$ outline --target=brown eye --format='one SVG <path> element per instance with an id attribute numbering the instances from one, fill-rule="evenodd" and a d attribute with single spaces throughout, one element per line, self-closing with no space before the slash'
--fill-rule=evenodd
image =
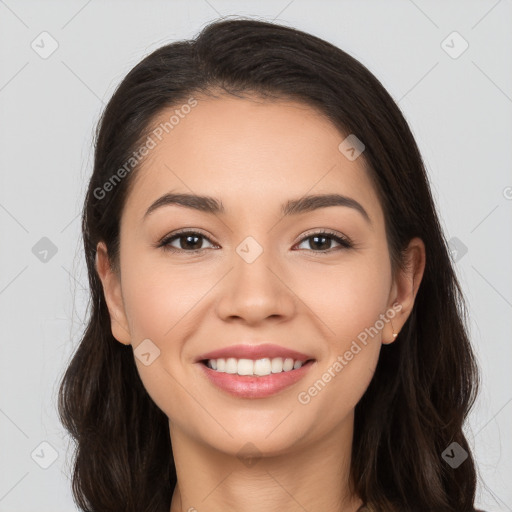
<path id="1" fill-rule="evenodd" d="M 338 243 L 341 247 L 336 250 L 351 248 L 352 244 L 349 240 L 336 234 L 328 232 L 317 232 L 309 235 L 302 239 L 301 244 L 308 242 L 311 250 L 314 252 L 333 252 L 329 249 L 332 249 L 332 242 Z"/>
<path id="2" fill-rule="evenodd" d="M 207 240 L 211 243 L 207 237 L 201 233 L 190 231 L 178 233 L 163 239 L 158 246 L 163 248 L 172 252 L 198 252 L 204 249 L 202 241 Z M 172 244 L 176 241 L 178 242 L 177 246 Z"/>

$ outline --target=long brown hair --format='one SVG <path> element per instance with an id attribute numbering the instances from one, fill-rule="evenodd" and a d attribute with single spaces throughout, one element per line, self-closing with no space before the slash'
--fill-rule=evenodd
<path id="1" fill-rule="evenodd" d="M 385 215 L 386 234 L 394 272 L 404 265 L 402 254 L 412 237 L 420 237 L 426 245 L 426 267 L 413 309 L 395 343 L 383 346 L 375 375 L 356 408 L 351 473 L 357 494 L 375 511 L 474 511 L 476 468 L 462 426 L 475 399 L 478 381 L 477 368 L 468 337 L 466 308 L 437 215 L 421 155 L 402 112 L 374 75 L 364 66 L 342 50 L 312 35 L 276 24 L 246 19 L 230 19 L 211 23 L 193 40 L 179 41 L 159 48 L 136 65 L 121 82 L 105 109 L 96 132 L 94 167 L 84 204 L 82 230 L 91 297 L 86 330 L 60 384 L 58 405 L 61 421 L 76 442 L 72 482 L 74 498 L 83 511 L 169 512 L 176 475 L 166 415 L 154 404 L 139 378 L 131 347 L 121 344 L 112 336 L 109 314 L 95 265 L 96 244 L 103 239 L 115 266 L 119 256 L 119 226 L 124 204 L 138 164 L 122 173 L 122 179 L 111 181 L 146 138 L 152 121 L 163 109 L 184 104 L 194 94 L 210 95 L 215 90 L 239 96 L 256 94 L 264 98 L 298 100 L 321 111 L 344 134 L 355 134 L 367 148 L 361 157 L 370 172 Z M 455 441 L 469 456 L 456 470 L 444 461 L 442 452 Z"/>

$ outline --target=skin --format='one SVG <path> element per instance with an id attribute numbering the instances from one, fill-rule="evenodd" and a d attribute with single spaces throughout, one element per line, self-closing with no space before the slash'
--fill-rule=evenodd
<path id="1" fill-rule="evenodd" d="M 153 149 L 141 168 L 122 212 L 120 238 L 120 273 L 111 270 L 105 244 L 98 243 L 97 264 L 111 318 L 111 330 L 118 342 L 136 347 L 148 337 L 161 353 L 148 367 L 135 357 L 140 377 L 151 398 L 167 414 L 178 479 L 170 511 L 296 511 L 355 512 L 363 502 L 349 491 L 349 471 L 355 407 L 372 379 L 382 344 L 391 343 L 411 312 L 425 266 L 425 246 L 419 238 L 412 239 L 407 252 L 408 270 L 392 277 L 383 213 L 361 157 L 351 162 L 337 148 L 344 137 L 327 118 L 303 103 L 236 98 L 225 95 L 217 98 L 200 98 L 197 106 Z M 244 399 L 230 396 L 209 383 L 194 360 L 200 353 L 246 341 L 256 343 L 268 341 L 309 354 L 317 360 L 306 376 L 296 384 L 267 399 Z M 352 341 L 398 302 L 402 309 L 307 405 L 298 402 L 298 392 L 305 391 L 351 346 Z M 334 206 L 287 217 L 280 216 L 280 206 L 288 200 L 321 193 L 339 193 L 357 200 L 369 214 L 371 224 L 354 208 Z M 170 191 L 212 196 L 221 200 L 227 212 L 215 215 L 172 204 L 157 209 L 143 220 L 145 210 L 160 196 Z M 171 245 L 182 252 L 176 254 L 155 246 L 161 238 L 183 227 L 201 231 L 207 238 L 199 238 L 200 254 L 191 254 L 185 239 L 175 239 Z M 349 237 L 355 245 L 347 250 L 330 238 L 319 249 L 306 234 L 327 229 Z M 250 264 L 238 255 L 236 247 L 250 235 L 263 247 L 263 253 Z M 249 442 L 256 446 L 258 457 L 252 466 L 246 465 L 236 454 Z M 168 110 L 155 120 L 155 125 L 170 118 Z"/>

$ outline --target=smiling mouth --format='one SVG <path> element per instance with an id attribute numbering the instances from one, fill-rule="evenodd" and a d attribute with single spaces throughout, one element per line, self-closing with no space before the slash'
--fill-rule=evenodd
<path id="1" fill-rule="evenodd" d="M 314 359 L 303 360 L 288 358 L 277 357 L 275 358 L 260 358 L 255 360 L 251 359 L 237 358 L 229 358 L 207 359 L 199 361 L 206 367 L 218 373 L 231 374 L 235 376 L 250 377 L 264 377 L 277 374 L 294 372 L 302 367 L 314 362 Z"/>

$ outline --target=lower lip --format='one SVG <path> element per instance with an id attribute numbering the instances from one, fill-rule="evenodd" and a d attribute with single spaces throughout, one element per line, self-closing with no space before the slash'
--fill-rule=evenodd
<path id="1" fill-rule="evenodd" d="M 294 384 L 304 377 L 315 361 L 311 360 L 299 368 L 291 371 L 277 373 L 259 377 L 251 376 L 243 376 L 221 372 L 214 370 L 202 363 L 198 363 L 202 368 L 210 382 L 231 395 L 242 398 L 264 398 L 272 395 Z"/>

